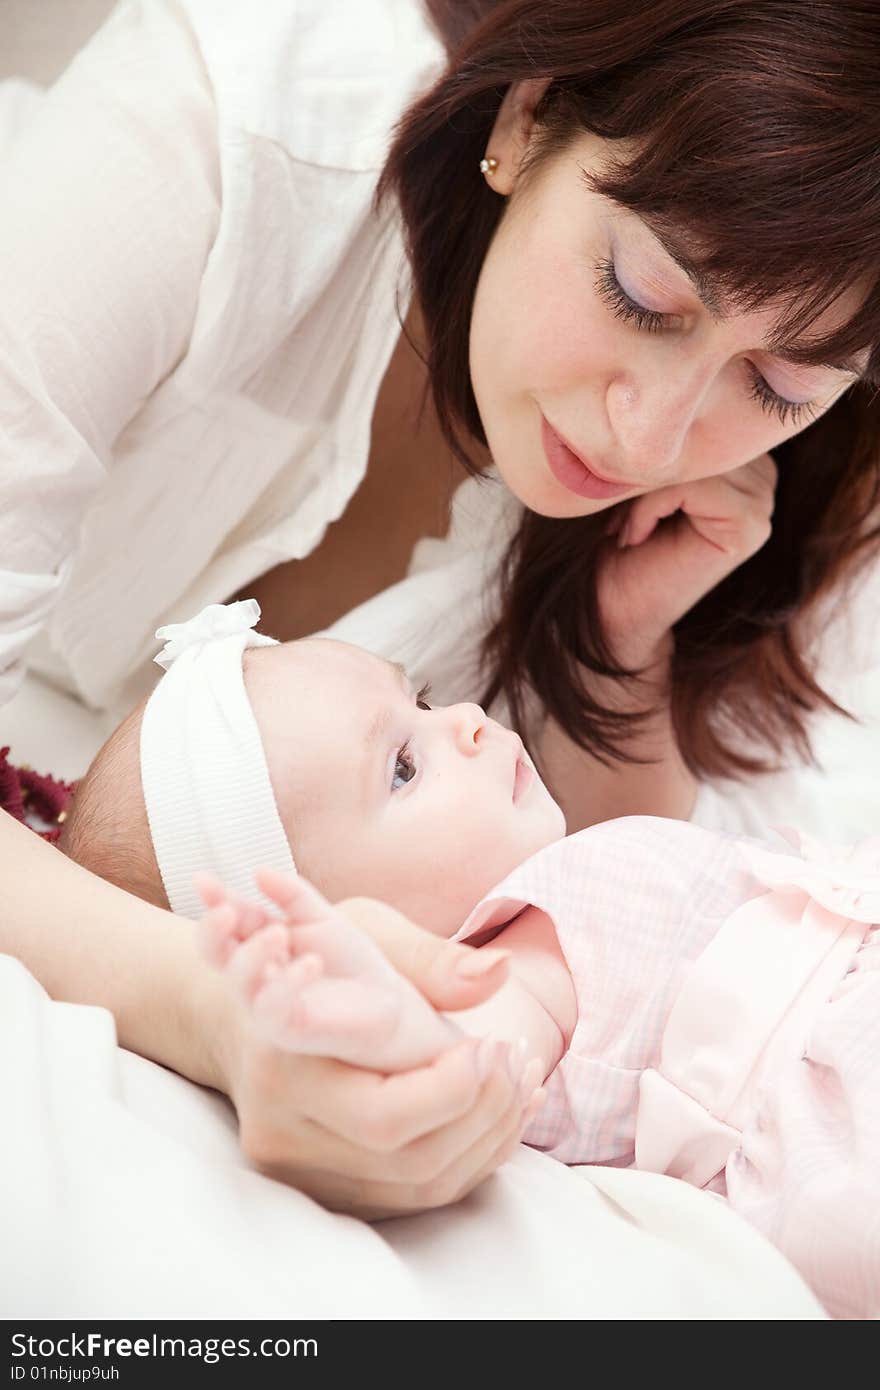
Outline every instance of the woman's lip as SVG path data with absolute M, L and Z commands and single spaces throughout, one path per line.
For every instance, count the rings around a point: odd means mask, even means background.
M 632 484 L 609 480 L 596 473 L 549 424 L 542 413 L 541 435 L 544 449 L 550 471 L 559 483 L 576 495 L 594 499 L 604 499 L 621 495 L 633 489 Z

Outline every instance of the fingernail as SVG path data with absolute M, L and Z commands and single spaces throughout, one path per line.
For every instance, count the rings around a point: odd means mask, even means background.
M 467 955 L 459 959 L 456 964 L 455 972 L 458 976 L 467 980 L 479 978 L 487 974 L 502 961 L 509 959 L 511 953 L 506 950 L 473 950 Z
M 526 1106 L 532 1096 L 536 1088 L 543 1080 L 543 1064 L 540 1058 L 533 1057 L 523 1072 L 519 1085 L 517 1098 L 521 1106 Z

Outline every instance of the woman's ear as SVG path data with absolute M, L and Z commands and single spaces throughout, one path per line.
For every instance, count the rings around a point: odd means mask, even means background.
M 485 172 L 487 180 L 494 191 L 503 196 L 509 196 L 515 186 L 522 162 L 530 143 L 533 130 L 535 109 L 549 86 L 551 78 L 525 80 L 512 84 L 504 97 L 490 136 L 485 153 L 489 166 Z

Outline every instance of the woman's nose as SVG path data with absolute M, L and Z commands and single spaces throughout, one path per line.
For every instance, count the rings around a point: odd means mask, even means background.
M 675 480 L 677 464 L 684 454 L 688 433 L 702 406 L 708 385 L 705 373 L 691 372 L 686 379 L 672 375 L 666 380 L 654 377 L 641 381 L 634 376 L 624 375 L 610 383 L 607 394 L 607 410 L 617 449 L 621 469 L 631 481 L 647 481 L 658 486 Z
M 454 739 L 459 750 L 467 756 L 472 756 L 480 751 L 489 718 L 478 704 L 460 703 L 450 708 L 450 716 Z

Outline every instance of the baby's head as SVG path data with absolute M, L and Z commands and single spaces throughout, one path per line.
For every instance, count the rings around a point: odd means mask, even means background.
M 333 901 L 352 896 L 376 896 L 439 935 L 452 935 L 484 893 L 527 857 L 565 833 L 563 816 L 526 757 L 519 738 L 469 703 L 435 709 L 414 693 L 402 669 L 355 647 L 325 638 L 248 649 L 244 655 L 244 684 L 260 735 L 278 814 L 297 869 Z M 165 906 L 168 900 L 152 844 L 141 781 L 140 734 L 144 706 L 140 706 L 107 741 L 79 788 L 60 844 L 73 858 L 124 887 Z M 194 862 L 181 865 L 189 874 L 214 865 Z

